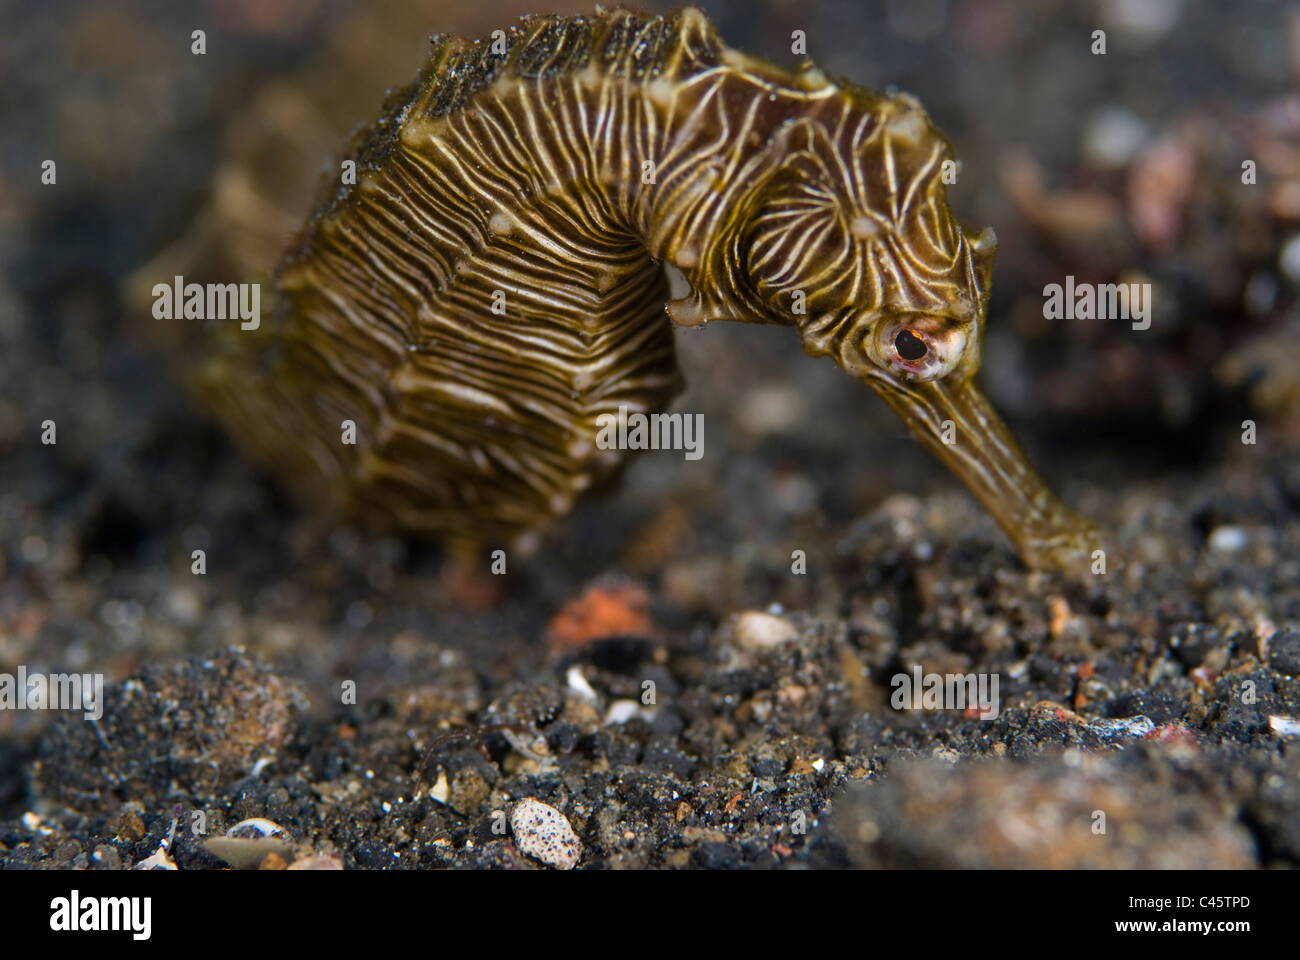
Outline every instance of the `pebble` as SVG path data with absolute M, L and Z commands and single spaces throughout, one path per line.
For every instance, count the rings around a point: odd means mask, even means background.
M 1119 168 L 1131 161 L 1147 140 L 1148 132 L 1141 120 L 1131 111 L 1123 107 L 1109 106 L 1101 109 L 1089 119 L 1084 136 L 1083 147 L 1090 160 L 1104 167 Z
M 747 392 L 742 402 L 738 404 L 735 416 L 739 427 L 751 436 L 759 438 L 788 431 L 805 421 L 807 404 L 807 396 L 788 383 L 761 387 Z
M 96 864 L 105 869 L 114 870 L 121 869 L 121 859 L 117 850 L 106 844 L 99 844 L 95 849 L 92 855 L 92 859 Z
M 1119 737 L 1128 737 L 1143 738 L 1156 730 L 1155 724 L 1147 717 L 1143 715 L 1138 715 L 1133 717 L 1110 719 L 1100 719 L 1094 720 L 1087 725 L 1098 736 L 1104 739 L 1113 739 Z
M 736 621 L 735 632 L 738 645 L 750 650 L 763 650 L 777 647 L 798 638 L 798 631 L 790 622 L 780 617 L 756 611 L 748 611 L 739 615 Z
M 555 808 L 530 797 L 523 799 L 516 804 L 511 815 L 511 828 L 516 842 L 521 851 L 545 864 L 561 869 L 570 869 L 576 865 L 581 855 L 582 846 L 566 818 Z
M 1215 528 L 1209 536 L 1209 546 L 1211 550 L 1224 553 L 1239 551 L 1247 545 L 1248 539 L 1246 531 L 1242 527 L 1225 525 Z
M 123 811 L 111 825 L 116 835 L 125 841 L 132 842 L 138 841 L 145 836 L 146 830 L 143 819 L 135 811 Z
M 1286 628 L 1273 635 L 1268 641 L 1268 659 L 1272 667 L 1281 673 L 1293 676 L 1300 675 L 1300 629 Z
M 604 724 L 624 724 L 642 714 L 641 705 L 638 701 L 629 699 L 622 699 L 611 702 L 604 719 Z
M 1152 41 L 1169 32 L 1183 18 L 1184 0 L 1105 0 L 1101 7 L 1103 21 L 1114 25 L 1116 29 L 1136 39 Z
M 201 597 L 197 591 L 188 587 L 180 587 L 170 591 L 165 597 L 164 604 L 166 612 L 171 619 L 183 626 L 191 627 L 198 624 L 203 614 L 203 605 Z
M 1300 233 L 1289 239 L 1282 248 L 1279 255 L 1279 266 L 1282 272 L 1293 282 L 1300 282 Z

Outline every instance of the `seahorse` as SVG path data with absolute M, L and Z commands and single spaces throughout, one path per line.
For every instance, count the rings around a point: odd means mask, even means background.
M 378 119 L 355 135 L 320 201 L 275 274 L 268 319 L 255 331 L 220 325 L 208 341 L 197 388 L 234 435 L 309 498 L 396 529 L 437 536 L 462 555 L 494 543 L 526 543 L 570 510 L 578 495 L 615 471 L 625 453 L 596 442 L 608 415 L 664 411 L 681 387 L 671 329 L 723 320 L 793 327 L 806 353 L 827 358 L 876 391 L 991 512 L 1029 566 L 1078 568 L 1097 543 L 1096 530 L 1050 494 L 973 380 L 980 363 L 996 240 L 991 229 L 968 235 L 949 211 L 944 173 L 954 161 L 951 146 L 912 96 L 879 94 L 829 77 L 809 62 L 793 72 L 727 47 L 702 12 L 689 7 L 665 18 L 618 10 L 571 18 L 536 16 L 481 41 L 435 36 L 429 60 L 413 84 L 389 96 Z

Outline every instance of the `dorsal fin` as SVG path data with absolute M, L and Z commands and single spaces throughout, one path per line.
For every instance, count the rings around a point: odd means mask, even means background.
M 651 16 L 620 9 L 578 17 L 530 16 L 494 37 L 472 41 L 451 34 L 433 35 L 430 55 L 414 83 L 389 93 L 378 119 L 354 132 L 340 160 L 355 160 L 358 182 L 366 171 L 380 167 L 390 155 L 406 121 L 418 117 L 437 119 L 460 109 L 477 93 L 493 85 L 501 76 L 540 79 L 563 76 L 593 67 L 600 73 L 623 76 L 633 80 L 684 80 L 719 64 L 725 50 L 716 30 L 700 10 L 688 7 L 668 16 Z M 333 174 L 303 237 L 310 235 L 316 220 L 328 214 L 349 196 L 355 184 L 342 183 Z

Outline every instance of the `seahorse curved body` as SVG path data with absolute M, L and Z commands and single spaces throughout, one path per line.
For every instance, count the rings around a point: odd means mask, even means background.
M 680 386 L 670 327 L 725 319 L 796 326 L 807 353 L 828 356 L 877 390 L 993 511 L 1031 565 L 1060 564 L 1086 545 L 1085 527 L 1042 487 L 1002 424 L 974 389 L 993 251 L 992 231 L 968 238 L 949 211 L 941 172 L 952 151 L 916 102 L 830 81 L 811 65 L 793 74 L 727 48 L 702 13 L 689 8 L 665 19 L 618 11 L 577 18 L 541 17 L 482 42 L 440 37 L 416 83 L 390 97 L 379 119 L 351 141 L 355 182 L 335 179 L 276 275 L 274 315 L 256 332 L 225 329 L 214 339 L 200 388 L 235 434 L 311 498 L 464 547 L 516 541 L 566 513 L 579 493 L 615 469 L 623 453 L 596 444 L 601 414 L 662 411 Z M 692 289 L 670 302 L 664 264 L 680 270 Z M 355 423 L 355 443 L 340 442 L 343 422 Z

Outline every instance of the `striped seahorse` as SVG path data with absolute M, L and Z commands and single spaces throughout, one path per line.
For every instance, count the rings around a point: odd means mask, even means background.
M 1079 568 L 1095 544 L 1096 532 L 1049 493 L 976 386 L 995 242 L 991 229 L 970 236 L 954 219 L 945 196 L 953 152 L 916 100 L 833 81 L 811 64 L 790 72 L 725 46 L 704 14 L 690 7 L 665 18 L 615 11 L 575 18 L 535 17 L 480 42 L 440 36 L 414 84 L 390 96 L 377 120 L 353 137 L 339 170 L 275 274 L 268 320 L 252 332 L 228 324 L 211 335 L 198 389 L 237 438 L 309 497 L 403 530 L 436 535 L 460 553 L 529 539 L 568 511 L 578 495 L 614 470 L 625 453 L 597 442 L 609 415 L 662 412 L 680 387 L 671 327 L 727 320 L 792 326 L 808 354 L 827 357 L 880 394 L 929 448 L 954 469 L 1010 536 L 1027 565 Z

